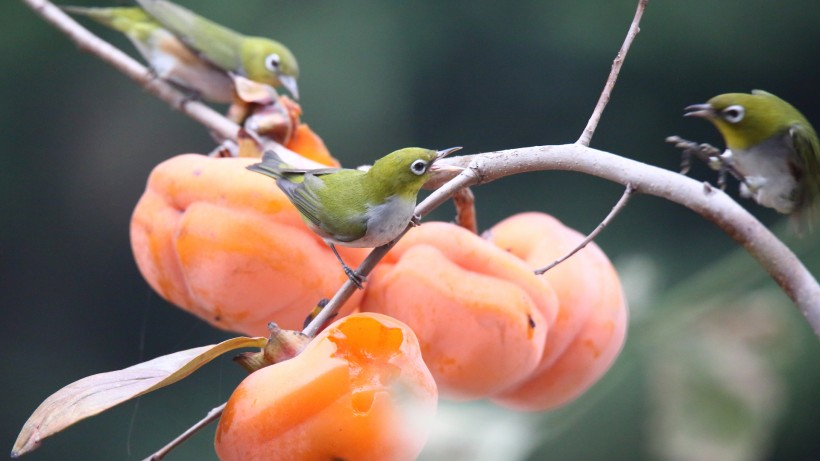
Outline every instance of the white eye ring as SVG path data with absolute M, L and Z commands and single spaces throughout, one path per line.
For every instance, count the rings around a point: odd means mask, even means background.
M 721 111 L 722 116 L 726 121 L 730 123 L 735 124 L 739 122 L 744 119 L 745 113 L 745 108 L 740 105 L 732 105 L 727 107 Z
M 410 168 L 413 173 L 417 175 L 421 175 L 425 173 L 427 169 L 428 163 L 425 161 L 420 159 L 415 161 L 411 164 Z
M 278 72 L 280 67 L 280 57 L 277 53 L 273 53 L 265 57 L 265 64 L 266 68 L 272 72 Z

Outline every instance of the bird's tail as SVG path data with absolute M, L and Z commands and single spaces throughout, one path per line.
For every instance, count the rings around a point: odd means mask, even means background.
M 126 34 L 130 33 L 136 25 L 155 22 L 140 7 L 90 7 L 68 6 L 61 6 L 60 8 L 70 14 L 84 16 L 88 17 L 110 28 Z
M 268 150 L 264 152 L 261 163 L 252 164 L 247 167 L 247 169 L 276 179 L 281 179 L 284 175 L 283 169 L 288 167 L 275 152 L 271 150 Z

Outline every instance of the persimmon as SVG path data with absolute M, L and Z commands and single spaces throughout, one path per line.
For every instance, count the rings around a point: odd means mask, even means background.
M 163 298 L 219 327 L 252 335 L 265 335 L 267 322 L 275 321 L 284 329 L 300 329 L 305 317 L 321 298 L 328 297 L 347 279 L 327 245 L 303 223 L 297 211 L 272 180 L 246 170 L 246 166 L 259 160 L 250 158 L 213 158 L 193 153 L 172 158 L 158 165 L 151 173 L 145 192 L 136 206 L 131 222 L 131 245 L 137 264 L 144 278 Z M 348 264 L 358 264 L 364 257 L 366 250 L 339 248 Z M 345 306 L 342 314 L 352 312 L 357 306 L 360 294 L 356 294 Z M 310 131 L 302 131 L 307 138 L 299 141 L 316 148 L 316 141 Z
M 287 147 L 309 159 L 330 166 L 338 167 L 339 163 L 330 154 L 322 139 L 311 130 L 307 124 L 299 124 L 288 144 Z
M 466 230 L 452 224 L 431 222 L 413 229 L 394 247 L 373 273 L 366 287 L 362 310 L 387 314 L 408 324 L 419 338 L 424 358 L 443 395 L 461 399 L 484 398 L 502 391 L 527 378 L 541 360 L 546 337 L 557 312 L 557 298 L 549 283 L 536 276 L 523 261 Z
M 215 447 L 221 461 L 292 460 L 414 460 L 423 447 L 437 404 L 436 384 L 421 357 L 418 341 L 410 328 L 399 321 L 383 315 L 367 313 L 350 315 L 337 321 L 324 330 L 295 358 L 258 370 L 247 377 L 237 388 L 228 401 L 216 430 Z
M 522 410 L 546 410 L 568 403 L 583 393 L 607 371 L 617 356 L 625 341 L 627 321 L 627 306 L 618 276 L 610 261 L 597 245 L 592 243 L 542 276 L 554 287 L 559 301 L 559 311 L 551 328 L 540 364 L 527 380 L 493 398 L 495 403 Z M 577 246 L 585 237 L 544 213 L 524 213 L 509 218 L 499 223 L 488 232 L 490 242 L 527 262 L 533 268 L 542 267 L 562 256 Z

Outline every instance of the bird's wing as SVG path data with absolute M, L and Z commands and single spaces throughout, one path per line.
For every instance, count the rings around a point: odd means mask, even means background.
M 237 71 L 242 68 L 240 49 L 242 41 L 245 37 L 241 34 L 202 17 L 183 7 L 165 0 L 137 0 L 138 4 L 151 16 L 164 27 L 170 31 L 184 43 L 195 51 L 204 59 L 226 71 Z
M 326 182 L 312 172 L 305 174 L 302 183 L 296 184 L 286 178 L 281 179 L 276 182 L 306 220 L 313 224 L 322 237 L 329 237 L 338 242 L 347 242 L 355 240 L 363 236 L 367 230 L 367 215 L 357 208 L 354 200 L 349 200 L 347 189 L 329 191 Z M 337 213 L 328 213 L 328 209 L 346 208 L 351 212 L 341 216 Z
M 807 208 L 812 207 L 820 195 L 820 143 L 815 132 L 811 126 L 800 123 L 792 126 L 789 131 L 794 147 L 798 154 L 798 160 L 803 180 L 801 189 L 797 198 L 798 209 Z
M 295 206 L 302 216 L 317 227 L 321 227 L 321 206 L 317 195 L 314 189 L 305 184 L 312 182 L 308 179 L 304 180 L 298 183 L 290 180 L 286 177 L 281 177 L 277 180 L 277 184 Z

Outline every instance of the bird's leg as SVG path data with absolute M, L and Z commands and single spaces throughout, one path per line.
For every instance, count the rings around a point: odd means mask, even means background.
M 715 160 L 720 158 L 721 152 L 716 148 L 706 143 L 700 144 L 686 140 L 677 136 L 671 136 L 666 138 L 666 142 L 673 144 L 678 148 L 682 150 L 681 174 L 685 174 L 689 171 L 691 164 L 691 158 L 696 157 L 715 170 Z
M 686 175 L 691 165 L 691 158 L 695 157 L 707 164 L 710 168 L 718 172 L 717 183 L 721 190 L 725 189 L 727 172 L 740 181 L 744 181 L 743 175 L 734 167 L 730 152 L 723 153 L 717 148 L 707 143 L 697 143 L 683 139 L 677 136 L 671 136 L 666 138 L 667 142 L 673 144 L 682 151 L 681 173 Z
M 689 150 L 684 149 L 681 154 L 680 174 L 685 175 L 690 171 L 691 165 L 691 159 L 692 155 Z
M 190 102 L 198 102 L 202 101 L 202 94 L 200 91 L 193 89 L 184 87 L 180 87 L 185 96 L 180 103 L 181 108 L 183 108 Z
M 354 270 L 345 264 L 343 260 L 336 249 L 334 243 L 329 243 L 330 247 L 340 263 L 345 273 L 351 281 L 356 285 L 358 289 L 363 289 L 362 283 L 366 281 L 366 277 L 358 273 Z

